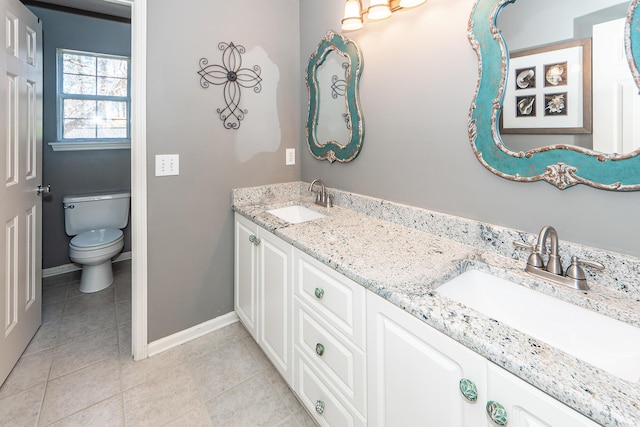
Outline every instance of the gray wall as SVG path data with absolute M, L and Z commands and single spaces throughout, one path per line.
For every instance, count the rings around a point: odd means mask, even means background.
M 330 186 L 535 233 L 545 224 L 555 225 L 561 239 L 633 255 L 640 256 L 640 223 L 637 218 L 640 204 L 640 192 L 617 193 L 580 186 L 561 191 L 544 182 L 518 183 L 503 179 L 486 170 L 474 157 L 467 134 L 467 118 L 477 79 L 477 58 L 467 39 L 467 24 L 473 0 L 431 0 L 415 10 L 396 13 L 387 21 L 369 24 L 362 30 L 347 34 L 361 46 L 364 58 L 364 68 L 361 83 L 361 100 L 365 118 L 366 134 L 361 154 L 350 164 L 341 164 L 316 161 L 305 151 L 302 156 L 302 179 L 322 178 Z M 344 0 L 305 1 L 301 3 L 301 71 L 327 29 L 339 29 Z M 306 91 L 302 91 L 300 101 L 301 111 L 307 111 Z M 587 1 L 598 5 L 596 0 Z
M 231 192 L 233 188 L 297 180 L 300 174 L 299 166 L 285 166 L 285 148 L 299 147 L 301 137 L 300 104 L 299 8 L 297 0 L 239 0 L 228 2 L 189 1 L 178 4 L 173 0 L 148 1 L 147 126 L 148 174 L 148 338 L 152 341 L 201 323 L 233 310 L 233 214 L 231 210 Z M 212 64 L 222 64 L 219 42 L 231 42 L 246 47 L 247 53 L 243 57 L 243 67 L 262 66 L 263 90 L 258 94 L 243 88 L 241 106 L 249 110 L 239 130 L 225 130 L 215 110 L 223 106 L 222 86 L 212 86 L 204 90 L 199 83 L 199 60 L 204 57 Z M 180 176 L 154 177 L 154 161 L 156 154 L 180 154 Z
M 467 40 L 467 23 L 473 0 L 430 0 L 419 9 L 395 14 L 390 20 L 371 24 L 350 36 L 359 43 L 365 57 L 360 96 L 365 116 L 366 134 L 362 154 L 348 165 L 313 160 L 304 143 L 304 119 L 308 105 L 303 73 L 308 59 L 327 30 L 339 30 L 344 0 L 294 0 L 211 2 L 193 0 L 178 7 L 173 0 L 155 0 L 148 3 L 148 192 L 149 342 L 159 339 L 233 310 L 233 233 L 230 194 L 232 188 L 321 177 L 330 186 L 536 233 L 544 224 L 556 225 L 561 239 L 640 256 L 640 224 L 635 219 L 640 193 L 613 193 L 581 186 L 561 191 L 545 183 L 518 183 L 499 178 L 484 168 L 474 157 L 467 135 L 467 118 L 477 79 L 477 59 Z M 199 59 L 206 57 L 210 64 L 221 64 L 218 42 L 232 42 L 247 47 L 245 66 L 263 65 L 264 89 L 259 95 L 243 90 L 243 107 L 250 110 L 238 131 L 224 130 L 215 110 L 222 106 L 222 87 L 200 88 L 197 72 Z M 155 154 L 180 154 L 180 176 L 154 177 Z M 298 166 L 284 166 L 284 149 L 298 147 Z M 258 48 L 267 56 L 259 61 L 249 54 Z M 278 85 L 273 87 L 275 65 Z M 273 134 L 281 133 L 274 146 Z
M 69 263 L 68 248 L 69 237 L 65 235 L 62 202 L 63 195 L 87 193 L 95 191 L 130 190 L 130 150 L 115 150 L 54 152 L 47 143 L 57 141 L 56 106 L 56 48 L 62 48 L 129 56 L 131 41 L 129 24 L 118 23 L 106 20 L 82 16 L 36 7 L 28 8 L 43 21 L 43 56 L 44 76 L 43 99 L 44 116 L 43 129 L 43 183 L 52 185 L 52 194 L 44 199 L 43 208 L 43 269 Z M 125 231 L 125 252 L 130 250 L 129 226 Z

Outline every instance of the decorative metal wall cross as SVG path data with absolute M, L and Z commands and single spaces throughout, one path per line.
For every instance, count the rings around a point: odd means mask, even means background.
M 216 110 L 226 129 L 238 129 L 248 110 L 242 109 L 240 105 L 241 97 L 241 88 L 253 88 L 254 92 L 259 93 L 262 89 L 261 84 L 262 78 L 260 77 L 261 69 L 257 64 L 250 68 L 242 68 L 242 56 L 247 50 L 242 46 L 231 43 L 219 42 L 218 47 L 222 52 L 222 65 L 208 65 L 207 58 L 202 58 L 199 62 L 201 69 L 197 72 L 201 76 L 200 83 L 201 87 L 208 88 L 210 84 L 217 85 L 224 85 L 223 92 L 225 107 Z

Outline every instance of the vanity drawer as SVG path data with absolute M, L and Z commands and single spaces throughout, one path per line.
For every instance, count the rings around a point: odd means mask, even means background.
M 366 426 L 366 420 L 346 403 L 344 403 L 332 389 L 320 379 L 320 375 L 315 372 L 311 365 L 307 364 L 304 357 L 298 357 L 296 381 L 297 385 L 296 390 L 299 397 L 303 404 L 314 417 L 317 423 L 321 426 L 341 427 L 344 426 L 352 427 L 359 426 Z
M 302 301 L 296 298 L 294 302 L 294 318 L 296 323 L 295 350 L 305 356 L 308 362 L 321 372 L 323 378 L 332 383 L 349 401 L 361 414 L 366 414 L 366 357 L 363 351 L 345 338 L 338 331 L 315 316 Z
M 365 350 L 365 335 L 364 331 L 366 299 L 365 289 L 361 286 L 300 251 L 296 251 L 295 262 L 295 294 L 323 319 L 342 333 L 360 348 Z

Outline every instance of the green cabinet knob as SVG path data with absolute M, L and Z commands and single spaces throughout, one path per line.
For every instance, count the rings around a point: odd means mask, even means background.
M 258 246 L 260 243 L 260 239 L 254 235 L 252 235 L 249 237 L 249 241 L 255 245 Z
M 325 404 L 323 401 L 319 400 L 318 399 L 315 403 L 315 410 L 318 414 L 322 415 L 325 409 Z
M 459 388 L 461 392 L 465 399 L 472 402 L 476 401 L 478 396 L 476 384 L 473 381 L 469 379 L 464 378 L 459 381 Z
M 321 299 L 323 298 L 324 294 L 324 290 L 320 288 L 315 288 L 315 294 L 316 298 Z
M 506 410 L 500 403 L 493 401 L 488 401 L 486 406 L 486 410 L 488 414 L 491 419 L 496 425 L 503 426 L 507 425 L 507 414 Z
M 315 349 L 316 353 L 318 356 L 322 356 L 323 355 L 325 350 L 324 346 L 321 343 L 317 343 Z

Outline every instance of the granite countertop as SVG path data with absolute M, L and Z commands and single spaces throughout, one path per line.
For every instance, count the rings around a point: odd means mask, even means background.
M 437 287 L 471 267 L 487 271 L 553 296 L 618 319 L 639 327 L 638 298 L 602 286 L 586 293 L 552 285 L 523 272 L 524 265 L 521 261 L 419 230 L 342 207 L 324 208 L 312 204 L 310 198 L 285 196 L 250 202 L 235 200 L 234 210 L 284 240 L 483 356 L 600 424 L 615 426 L 636 426 L 640 421 L 640 384 L 623 380 L 437 293 Z M 328 215 L 322 219 L 291 225 L 265 211 L 295 203 L 303 205 Z

